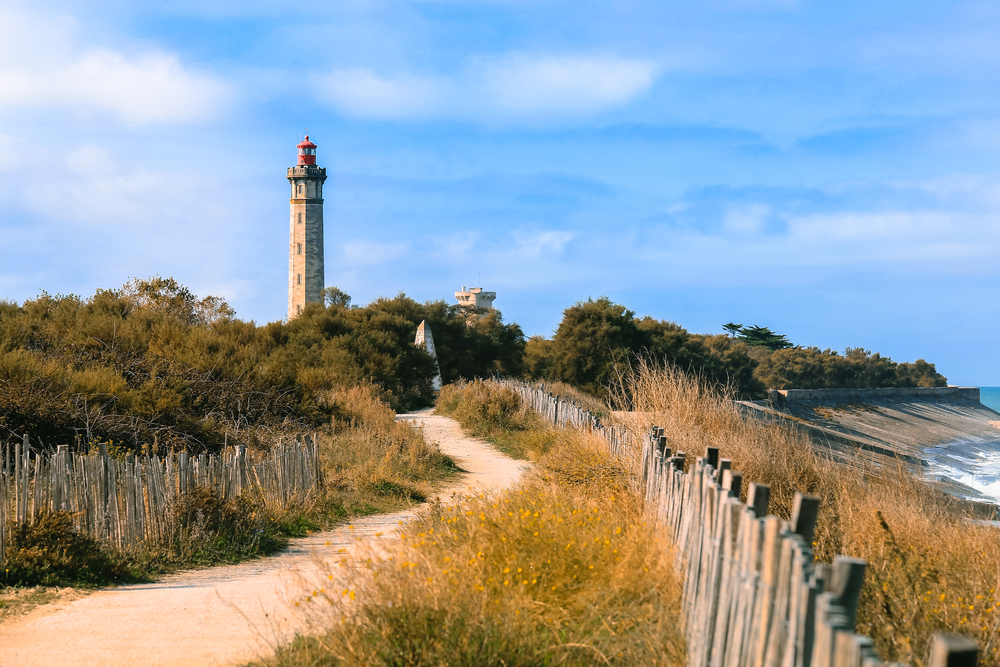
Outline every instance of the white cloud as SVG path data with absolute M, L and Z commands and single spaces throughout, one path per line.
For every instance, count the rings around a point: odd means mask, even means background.
M 246 271 L 246 257 L 258 251 L 259 238 L 247 234 L 247 220 L 259 219 L 263 196 L 257 191 L 244 192 L 240 197 L 218 197 L 218 193 L 233 190 L 231 174 L 212 165 L 192 164 L 182 168 L 167 168 L 134 156 L 127 143 L 66 142 L 57 151 L 40 144 L 14 141 L 14 164 L 45 164 L 49 177 L 41 184 L 33 170 L 22 168 L 0 174 L 0 266 L 5 270 L 0 278 L 0 297 L 24 299 L 40 288 L 62 292 L 92 293 L 93 288 L 120 285 L 128 276 L 173 275 L 199 293 L 218 293 L 252 303 L 248 290 L 239 283 L 253 273 L 283 275 L 284 261 L 280 252 L 272 253 Z M 0 138 L 0 152 L 9 143 Z
M 888 211 L 884 212 L 852 212 L 810 215 L 791 219 L 788 224 L 793 236 L 802 240 L 816 243 L 896 241 L 901 245 L 909 245 L 913 242 L 939 238 L 953 238 L 957 235 L 962 235 L 956 224 L 954 214 L 935 211 Z
M 446 96 L 441 81 L 428 77 L 405 76 L 383 77 L 364 69 L 346 69 L 315 77 L 320 96 L 339 110 L 350 116 L 383 119 L 399 119 L 426 115 L 437 110 Z
M 94 174 L 98 172 L 113 173 L 117 170 L 116 160 L 109 150 L 102 146 L 94 145 L 84 145 L 69 152 L 66 157 L 66 166 L 72 171 L 82 175 Z
M 901 187 L 909 186 L 922 190 L 939 201 L 940 205 L 962 211 L 974 211 L 990 218 L 1000 207 L 1000 178 L 993 175 L 954 174 L 937 177 L 920 182 L 898 181 Z M 973 224 L 973 229 L 977 228 L 979 224 Z
M 163 122 L 190 121 L 216 116 L 227 104 L 234 92 L 230 85 L 212 76 L 186 69 L 174 54 L 152 51 L 129 55 L 107 48 L 77 46 L 74 21 L 66 17 L 51 18 L 0 9 L 0 107 L 26 107 L 39 109 L 62 108 L 108 112 L 133 125 Z
M 653 84 L 655 70 L 649 62 L 614 58 L 578 57 L 546 57 L 512 56 L 489 64 L 483 68 L 479 85 L 486 108 L 496 108 L 517 116 L 524 116 L 569 114 L 573 115 L 594 113 L 626 103 Z
M 655 69 L 651 62 L 611 57 L 572 56 L 563 57 L 512 55 L 497 59 L 473 61 L 457 75 L 381 75 L 366 69 L 343 69 L 314 76 L 314 82 L 322 99 L 344 114 L 355 117 L 385 119 L 423 118 L 433 116 L 471 120 L 501 121 L 590 115 L 626 104 L 651 86 L 655 78 Z
M 728 230 L 723 235 L 708 235 L 668 231 L 661 236 L 662 245 L 640 251 L 650 261 L 662 261 L 665 254 L 675 266 L 698 267 L 725 267 L 724 271 L 799 269 L 806 267 L 862 267 L 866 270 L 894 272 L 905 268 L 950 273 L 982 265 L 1000 252 L 1000 219 L 995 214 L 983 215 L 960 211 L 914 210 L 895 210 L 881 212 L 855 211 L 787 217 L 787 234 L 748 237 Z
M 456 259 L 467 257 L 476 250 L 477 246 L 480 242 L 482 235 L 477 231 L 470 231 L 466 232 L 458 232 L 442 237 L 436 237 L 433 241 L 434 248 L 438 250 L 438 255 L 445 258 Z
M 573 239 L 575 235 L 571 232 L 553 231 L 543 231 L 541 232 L 514 232 L 514 238 L 518 248 L 518 254 L 522 259 L 553 258 L 561 255 L 567 243 Z

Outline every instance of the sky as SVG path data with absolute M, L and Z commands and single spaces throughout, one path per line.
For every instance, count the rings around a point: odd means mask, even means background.
M 88 296 L 136 277 L 172 276 L 198 294 L 224 296 L 244 320 L 275 321 L 286 315 L 289 189 L 284 170 L 295 163 L 295 146 L 308 131 L 329 177 L 325 187 L 326 279 L 362 303 L 403 292 L 419 301 L 447 299 L 464 285 L 497 291 L 496 307 L 529 335 L 552 335 L 568 306 L 605 295 L 638 314 L 676 322 L 696 333 L 720 333 L 727 322 L 770 327 L 795 343 L 839 350 L 858 345 L 903 362 L 926 358 L 955 384 L 1000 386 L 1000 362 L 993 339 L 1000 328 L 1000 4 L 993 2 L 813 2 L 790 0 L 617 1 L 567 0 L 425 0 L 421 1 L 125 0 L 0 0 L 0 298 L 20 302 L 45 292 Z

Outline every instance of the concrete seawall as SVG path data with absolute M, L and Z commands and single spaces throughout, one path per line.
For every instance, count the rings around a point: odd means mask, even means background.
M 925 475 L 951 492 L 968 497 L 988 496 L 995 500 L 1000 494 L 1000 465 L 1000 413 L 981 404 L 979 387 L 942 387 L 936 388 L 845 389 L 794 389 L 771 391 L 769 400 L 739 403 L 743 412 L 756 418 L 783 422 L 804 432 L 817 445 L 832 451 L 837 457 L 846 459 L 860 454 L 867 458 L 894 458 L 922 467 Z
M 790 401 L 809 401 L 809 400 L 838 403 L 848 401 L 866 401 L 899 399 L 944 400 L 959 398 L 980 402 L 980 389 L 976 387 L 950 387 L 882 388 L 794 389 L 774 390 L 775 393 Z

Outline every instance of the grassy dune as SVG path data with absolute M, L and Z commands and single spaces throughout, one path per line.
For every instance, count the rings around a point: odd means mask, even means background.
M 326 634 L 296 640 L 264 665 L 670 665 L 683 663 L 683 647 L 677 622 L 680 588 L 672 570 L 673 552 L 659 531 L 643 517 L 638 497 L 631 489 L 631 472 L 606 454 L 600 441 L 575 431 L 553 432 L 540 427 L 502 389 L 480 383 L 442 393 L 442 402 L 463 400 L 456 392 L 469 392 L 483 408 L 480 420 L 464 415 L 463 423 L 470 430 L 511 435 L 528 443 L 521 449 L 536 458 L 535 468 L 518 488 L 495 495 L 467 497 L 452 505 L 434 504 L 404 528 L 401 541 L 389 545 L 387 554 L 371 558 L 349 591 L 315 591 L 309 604 L 332 604 Z
M 198 488 L 179 497 L 171 512 L 175 529 L 168 545 L 122 552 L 73 532 L 70 516 L 64 512 L 49 514 L 33 525 L 15 526 L 13 546 L 0 574 L 0 586 L 90 586 L 143 580 L 182 568 L 235 562 L 276 552 L 286 546 L 289 539 L 361 515 L 398 510 L 423 500 L 435 484 L 457 473 L 453 461 L 425 441 L 422 432 L 395 420 L 395 413 L 379 399 L 376 388 L 364 384 L 334 392 L 330 398 L 334 414 L 332 425 L 319 434 L 319 450 L 325 485 L 303 500 L 279 506 L 249 494 L 225 502 L 209 488 Z
M 422 431 L 396 419 L 396 413 L 379 399 L 377 389 L 369 384 L 332 391 L 330 400 L 334 413 L 329 441 L 321 450 L 326 495 L 319 498 L 347 510 L 347 514 L 364 514 L 376 511 L 394 511 L 424 500 L 434 486 L 458 473 L 454 462 L 436 447 L 427 443 Z
M 316 593 L 311 602 L 330 601 L 329 631 L 283 648 L 267 665 L 435 665 L 674 664 L 683 662 L 683 647 L 677 627 L 678 585 L 672 570 L 672 548 L 646 519 L 631 489 L 629 464 L 610 459 L 589 435 L 546 429 L 509 390 L 480 382 L 443 390 L 437 409 L 460 420 L 466 429 L 537 465 L 521 487 L 500 496 L 467 498 L 454 506 L 434 505 L 409 527 L 387 557 L 373 558 L 351 590 Z M 641 434 L 653 423 L 664 427 L 672 450 L 689 452 L 689 461 L 712 444 L 746 479 L 771 485 L 771 512 L 788 518 L 795 490 L 823 497 L 814 545 L 818 560 L 830 562 L 837 553 L 863 558 L 869 563 L 860 602 L 857 631 L 873 638 L 882 659 L 926 666 L 931 635 L 939 630 L 969 636 L 979 644 L 983 665 L 1000 665 L 1000 613 L 995 596 L 1000 582 L 1000 530 L 975 522 L 982 513 L 933 489 L 903 464 L 876 465 L 862 457 L 848 463 L 832 461 L 790 427 L 743 418 L 724 392 L 676 369 L 640 364 L 622 378 L 613 399 L 630 410 L 616 417 Z
M 977 513 L 968 505 L 944 495 L 918 479 L 914 471 L 900 464 L 877 466 L 859 458 L 850 465 L 837 464 L 812 448 L 804 436 L 782 425 L 742 418 L 729 398 L 687 374 L 642 363 L 618 386 L 617 401 L 635 410 L 623 418 L 640 433 L 652 423 L 664 427 L 670 448 L 697 457 L 711 444 L 751 481 L 771 485 L 771 512 L 788 519 L 795 490 L 823 497 L 813 549 L 819 560 L 829 562 L 837 552 L 866 559 L 869 563 L 859 607 L 857 632 L 873 637 L 881 658 L 919 665 L 927 664 L 931 634 L 940 630 L 972 637 L 980 646 L 982 665 L 1000 665 L 1000 611 L 996 599 L 1000 578 L 1000 529 L 974 523 Z

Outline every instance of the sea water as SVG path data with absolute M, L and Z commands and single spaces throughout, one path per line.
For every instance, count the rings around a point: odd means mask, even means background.
M 993 440 L 956 442 L 937 447 L 928 448 L 922 455 L 927 466 L 928 475 L 932 478 L 947 478 L 973 490 L 973 493 L 961 493 L 967 497 L 988 500 L 1000 503 L 1000 429 L 997 430 L 997 438 Z M 1000 393 L 1000 387 L 981 387 L 980 402 L 985 406 L 1000 413 Z M 999 413 L 996 420 L 1000 421 Z
M 1000 387 L 981 387 L 980 389 L 981 393 L 980 402 L 984 405 L 996 411 L 1000 412 Z

